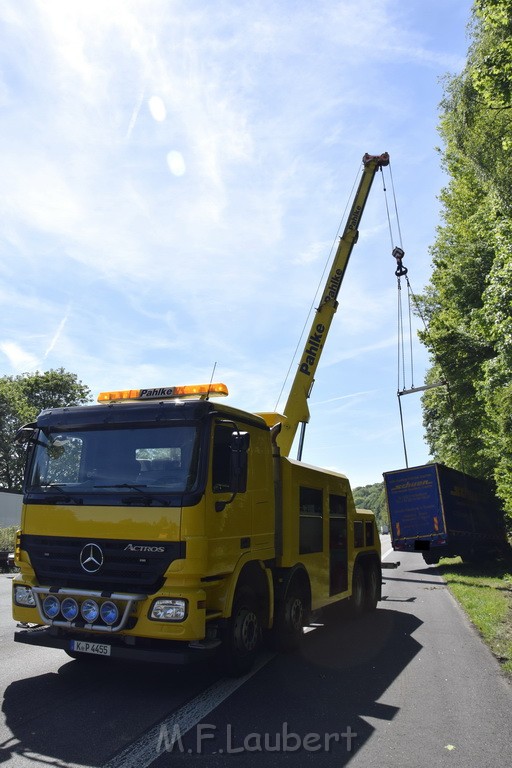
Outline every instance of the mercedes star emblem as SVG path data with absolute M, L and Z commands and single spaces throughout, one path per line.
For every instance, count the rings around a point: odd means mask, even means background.
M 98 571 L 103 564 L 104 559 L 102 550 L 97 544 L 89 543 L 84 546 L 80 554 L 80 564 L 83 570 L 89 573 L 94 573 Z

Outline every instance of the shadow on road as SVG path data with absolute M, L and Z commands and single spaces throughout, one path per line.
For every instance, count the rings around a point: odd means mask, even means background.
M 185 700 L 194 697 L 218 677 L 213 670 L 205 670 L 201 664 L 194 668 L 114 662 L 99 658 L 78 661 L 66 660 L 57 671 L 17 681 L 7 687 L 2 708 L 7 726 L 14 736 L 10 741 L 0 745 L 0 764 L 15 756 L 22 755 L 26 765 L 67 766 L 70 762 L 94 766 L 103 764 L 110 755 L 131 741 Z M 68 657 L 57 652 L 63 660 Z
M 406 578 L 402 576 L 398 577 L 392 576 L 386 576 L 386 582 L 408 582 L 423 586 L 424 584 L 440 587 L 446 586 L 445 582 L 438 580 L 429 580 L 422 578 Z M 431 569 L 426 569 L 410 571 L 408 573 L 432 575 L 438 574 L 438 571 L 433 568 Z
M 310 751 L 314 754 L 316 768 L 346 765 L 376 731 L 370 719 L 392 721 L 398 711 L 397 707 L 378 701 L 422 647 L 412 636 L 421 623 L 417 618 L 404 612 L 387 609 L 350 621 L 335 611 L 320 625 L 306 636 L 304 646 L 300 653 L 277 657 L 208 717 L 213 739 L 199 746 L 209 768 L 226 766 L 226 754 L 245 757 L 251 768 L 284 765 L 302 766 Z M 179 752 L 174 746 L 171 754 L 164 754 L 153 767 L 160 768 L 174 764 L 186 764 L 198 756 L 198 734 L 192 730 L 182 741 Z
M 398 710 L 378 700 L 422 647 L 412 636 L 421 623 L 415 616 L 392 609 L 380 610 L 351 621 L 334 610 L 324 623 L 308 633 L 300 653 L 276 657 L 208 716 L 208 722 L 215 725 L 216 737 L 203 744 L 201 754 L 208 757 L 208 767 L 226 764 L 226 729 L 229 725 L 232 746 L 251 758 L 250 766 L 286 763 L 302 764 L 309 751 L 314 751 L 317 768 L 322 765 L 345 765 L 373 733 L 374 728 L 365 718 L 392 720 Z M 27 765 L 49 764 L 67 767 L 71 763 L 99 766 L 174 710 L 212 684 L 216 680 L 215 670 L 104 663 L 102 659 L 90 664 L 73 661 L 63 664 L 58 671 L 14 682 L 6 690 L 3 707 L 6 723 L 14 739 L 0 747 L 0 763 L 21 754 Z M 197 759 L 197 736 L 193 729 L 183 738 L 182 751 L 162 754 L 155 766 Z M 281 735 L 280 749 L 276 749 L 276 734 L 284 734 L 283 728 L 298 735 L 301 747 L 286 751 Z M 318 734 L 320 741 L 303 742 L 309 734 Z M 269 750 L 257 749 L 258 739 L 261 748 L 267 733 Z M 337 740 L 332 737 L 326 747 L 325 736 L 329 734 L 340 734 Z M 306 745 L 320 745 L 319 749 L 308 749 Z

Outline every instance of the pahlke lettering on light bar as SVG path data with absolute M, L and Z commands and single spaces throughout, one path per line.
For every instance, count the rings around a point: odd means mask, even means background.
M 145 398 L 150 399 L 162 397 L 164 398 L 176 396 L 174 387 L 169 387 L 165 388 L 141 389 L 139 396 L 141 400 Z
M 221 383 L 152 388 L 134 389 L 103 392 L 98 395 L 98 402 L 112 402 L 122 400 L 143 400 L 185 398 L 192 398 L 196 397 L 203 398 L 210 396 L 224 396 L 228 395 L 228 390 L 225 384 Z

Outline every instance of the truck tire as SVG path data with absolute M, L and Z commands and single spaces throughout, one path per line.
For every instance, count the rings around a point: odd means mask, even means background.
M 283 600 L 281 604 L 277 606 L 274 634 L 278 650 L 286 652 L 293 651 L 300 647 L 304 634 L 304 625 L 307 620 L 307 607 L 306 598 L 302 587 L 296 577 L 289 585 Z
M 227 622 L 224 632 L 222 652 L 222 664 L 224 672 L 230 676 L 234 677 L 242 675 L 250 671 L 257 657 L 261 644 L 262 630 L 257 598 L 253 590 L 248 587 L 242 587 L 236 594 L 234 599 L 231 618 Z
M 376 610 L 377 605 L 380 595 L 380 590 L 382 578 L 380 568 L 375 563 L 371 563 L 365 570 L 365 604 L 364 609 L 369 612 Z
M 362 568 L 358 563 L 354 567 L 352 582 L 352 594 L 350 601 L 351 613 L 355 616 L 359 616 L 364 612 L 366 603 L 366 582 L 364 573 Z

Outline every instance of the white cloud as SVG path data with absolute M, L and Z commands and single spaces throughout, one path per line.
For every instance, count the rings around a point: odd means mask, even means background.
M 403 181 L 405 210 L 413 240 L 422 229 L 422 250 L 434 230 L 440 177 L 433 152 L 439 74 L 460 61 L 460 51 L 452 48 L 455 9 L 437 0 L 431 4 L 398 4 L 385 0 L 320 0 L 316 3 L 270 2 L 205 3 L 200 0 L 89 0 L 34 0 L 32 5 L 6 0 L 0 9 L 2 34 L 0 100 L 9 106 L 0 114 L 2 182 L 0 190 L 0 291 L 6 308 L 0 348 L 6 365 L 17 371 L 44 364 L 74 370 L 92 389 L 207 380 L 215 361 L 240 407 L 272 407 L 314 294 L 363 152 L 391 151 L 395 176 Z M 373 371 L 354 374 L 370 358 L 379 372 L 395 343 L 395 285 L 380 201 L 373 189 L 318 376 L 319 399 L 362 405 L 352 393 L 371 391 Z M 435 22 L 436 10 L 443 9 L 446 31 Z M 335 378 L 342 371 L 343 390 Z
M 0 343 L 0 350 L 8 360 L 9 365 L 14 373 L 20 373 L 34 370 L 38 364 L 37 358 L 30 353 L 20 347 L 18 343 L 10 341 L 5 341 Z
M 145 93 L 144 87 L 142 88 L 139 96 L 133 108 L 129 121 L 125 137 L 126 141 L 129 141 L 134 128 L 137 121 L 138 116 L 144 101 Z
M 69 316 L 69 309 L 65 315 L 60 322 L 55 333 L 52 338 L 47 348 L 44 353 L 43 358 L 45 359 L 51 354 L 63 332 L 65 326 Z

